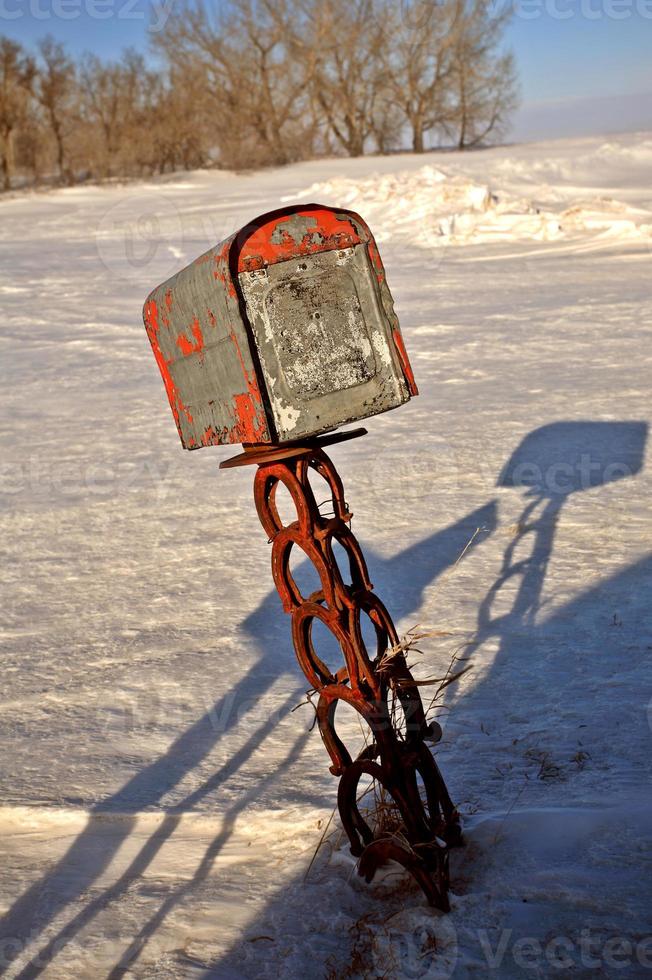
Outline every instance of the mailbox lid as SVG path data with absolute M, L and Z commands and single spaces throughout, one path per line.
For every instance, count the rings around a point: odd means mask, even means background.
M 287 441 L 321 433 L 349 421 L 360 419 L 397 407 L 418 392 L 404 346 L 380 255 L 368 226 L 357 213 L 310 203 L 262 216 L 235 236 L 233 264 L 262 371 L 278 441 Z
M 347 247 L 316 251 L 239 273 L 239 282 L 263 372 L 278 441 L 286 441 L 319 434 L 339 425 L 398 407 L 409 399 L 410 394 L 392 338 L 392 325 L 385 312 L 365 242 Z

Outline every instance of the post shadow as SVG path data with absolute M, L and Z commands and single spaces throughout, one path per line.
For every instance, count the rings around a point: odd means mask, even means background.
M 296 703 L 305 687 L 291 648 L 288 619 L 283 612 L 275 589 L 243 623 L 243 634 L 260 651 L 260 657 L 245 673 L 238 683 L 177 739 L 168 751 L 125 783 L 123 787 L 91 809 L 88 824 L 56 866 L 23 893 L 0 922 L 0 942 L 6 965 L 19 954 L 25 941 L 37 938 L 52 920 L 83 894 L 107 868 L 117 851 L 135 827 L 138 811 L 156 806 L 190 772 L 203 761 L 229 726 L 216 727 L 215 719 L 229 713 L 238 700 L 263 696 L 280 673 L 292 669 L 298 681 L 284 705 L 284 711 Z M 494 500 L 450 526 L 435 533 L 387 560 L 371 554 L 369 564 L 379 595 L 385 594 L 397 620 L 419 609 L 425 588 L 456 560 L 478 527 L 489 533 L 495 528 L 495 504 Z M 267 719 L 228 763 L 196 791 L 175 806 L 165 807 L 166 817 L 162 825 L 143 846 L 121 878 L 76 914 L 75 918 L 50 939 L 19 974 L 19 980 L 37 977 L 48 966 L 52 958 L 99 912 L 122 895 L 133 878 L 142 874 L 177 827 L 179 816 L 240 769 L 274 729 L 273 719 Z M 129 816 L 104 852 L 98 853 L 94 824 L 109 812 Z M 217 839 L 220 847 L 210 846 L 211 864 L 230 833 L 223 830 Z M 190 890 L 184 885 L 178 899 L 165 899 L 165 914 Z M 133 955 L 137 956 L 151 933 L 146 926 Z M 306 736 L 300 735 L 289 755 L 294 759 Z M 231 827 L 239 806 L 230 809 L 226 827 Z M 48 906 L 39 910 L 39 897 L 48 895 Z M 156 914 L 156 928 L 162 921 Z M 479 542 L 477 537 L 470 550 Z

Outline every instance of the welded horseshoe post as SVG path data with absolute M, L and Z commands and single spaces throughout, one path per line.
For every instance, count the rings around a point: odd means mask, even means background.
M 378 251 L 370 229 L 356 213 L 316 205 L 302 205 L 263 215 L 205 254 L 152 292 L 144 307 L 145 323 L 183 446 L 188 449 L 242 442 L 244 451 L 220 466 L 255 465 L 254 494 L 258 516 L 271 544 L 272 574 L 284 608 L 291 618 L 292 637 L 299 664 L 316 698 L 319 730 L 338 781 L 338 808 L 361 874 L 370 882 L 379 866 L 396 860 L 414 876 L 432 905 L 448 910 L 448 849 L 460 841 L 459 819 L 429 746 L 441 734 L 437 723 L 428 725 L 417 686 L 413 682 L 389 612 L 373 590 L 361 548 L 350 528 L 351 518 L 340 477 L 324 449 L 331 444 L 365 434 L 364 428 L 335 432 L 338 427 L 398 407 L 418 394 Z M 353 759 L 336 729 L 335 710 L 341 700 L 354 708 L 369 726 L 372 741 Z M 390 829 L 359 806 L 361 789 L 373 780 L 397 816 Z M 312 640 L 315 620 L 332 632 L 341 653 L 341 666 L 333 672 L 321 658 Z M 302 552 L 318 573 L 319 589 L 304 596 L 290 571 L 292 550 Z M 280 516 L 275 497 L 281 486 L 289 493 L 296 515 L 287 525 Z M 310 478 L 325 482 L 329 501 L 317 503 Z M 343 572 L 333 555 L 336 543 L 344 549 L 349 567 Z M 369 621 L 376 639 L 373 650 L 363 640 Z

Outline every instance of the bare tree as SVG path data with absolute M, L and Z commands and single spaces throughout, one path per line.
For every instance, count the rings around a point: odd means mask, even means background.
M 20 172 L 21 176 L 28 177 L 31 183 L 38 184 L 51 168 L 52 162 L 52 139 L 48 126 L 38 112 L 28 112 L 15 131 L 14 146 L 14 151 L 16 170 Z
M 450 97 L 450 78 L 452 70 L 452 52 L 458 30 L 459 13 L 458 0 L 404 0 L 400 7 L 393 8 L 388 12 L 386 29 L 392 41 L 385 48 L 385 82 L 389 100 L 402 114 L 410 130 L 412 150 L 417 153 L 424 152 L 426 136 L 434 130 L 442 129 L 451 112 Z
M 365 152 L 369 136 L 386 140 L 389 128 L 386 124 L 390 113 L 381 109 L 382 71 L 382 46 L 387 42 L 383 24 L 384 9 L 379 0 L 306 0 L 297 7 L 301 14 L 293 19 L 292 52 L 303 65 L 305 84 L 309 87 L 312 108 L 318 125 L 325 124 L 337 147 L 350 156 L 359 156 Z
M 204 75 L 204 103 L 212 118 L 213 137 L 220 151 L 222 162 L 231 166 L 286 163 L 302 154 L 301 139 L 311 140 L 303 74 L 288 56 L 288 9 L 285 0 L 246 0 L 223 4 L 216 13 L 211 14 L 202 0 L 190 0 L 183 8 L 177 8 L 169 23 L 169 29 L 158 41 L 171 65 L 183 75 L 201 65 Z
M 371 122 L 371 133 L 378 153 L 386 154 L 393 150 L 399 149 L 402 145 L 405 122 L 402 112 L 392 101 L 389 97 L 386 89 L 383 85 L 378 91 L 373 110 Z
M 71 183 L 72 177 L 67 163 L 66 150 L 66 137 L 73 120 L 76 89 L 76 74 L 75 65 L 68 56 L 63 45 L 55 41 L 52 36 L 47 36 L 38 43 L 40 62 L 34 83 L 34 94 L 43 109 L 55 141 L 58 173 L 60 178 Z
M 502 136 L 511 114 L 518 102 L 515 68 L 512 53 L 500 51 L 504 30 L 511 14 L 511 7 L 498 8 L 484 0 L 460 0 L 460 28 L 456 34 L 452 62 L 451 87 L 455 102 L 455 111 L 448 130 L 456 135 L 457 148 L 463 149 L 479 145 L 491 135 Z
M 139 138 L 136 128 L 137 120 L 143 109 L 143 88 L 146 78 L 144 58 L 132 49 L 128 49 L 124 53 L 120 62 L 103 62 L 94 55 L 88 55 L 83 59 L 80 71 L 81 92 L 81 115 L 88 128 L 96 128 L 100 135 L 99 146 L 100 152 L 92 167 L 101 176 L 113 176 L 119 172 L 129 173 L 134 161 L 134 150 Z
M 14 142 L 17 128 L 24 122 L 28 115 L 31 96 L 31 88 L 35 72 L 35 65 L 33 59 L 27 55 L 21 45 L 5 37 L 0 37 L 0 155 L 4 190 L 10 190 L 14 171 Z
M 117 155 L 120 131 L 123 124 L 121 82 L 118 65 L 104 65 L 96 55 L 88 55 L 83 58 L 80 70 L 80 78 L 82 93 L 81 111 L 82 117 L 88 128 L 95 128 L 100 136 L 99 142 L 101 158 L 90 165 L 101 177 L 111 174 L 113 158 Z
M 146 139 L 135 139 L 135 158 L 141 169 L 151 173 L 169 170 L 199 168 L 209 163 L 207 128 L 207 121 L 210 117 L 206 110 L 202 87 L 203 75 L 196 69 L 173 68 L 169 78 L 151 72 L 147 73 L 143 85 L 143 103 L 136 122 L 136 128 L 147 135 Z
M 400 147 L 408 133 L 413 151 L 422 152 L 438 138 L 454 139 L 462 149 L 501 135 L 516 102 L 513 58 L 501 48 L 508 12 L 496 8 L 496 0 L 388 0 L 219 0 L 179 0 L 165 31 L 155 39 L 164 67 L 156 71 L 135 51 L 126 51 L 119 61 L 107 62 L 88 54 L 77 64 L 51 36 L 38 43 L 39 65 L 15 42 L 0 38 L 0 168 L 5 189 L 11 187 L 15 170 L 35 180 L 55 167 L 61 180 L 138 175 L 215 164 L 237 168 L 284 164 L 316 154 L 357 156 L 374 149 L 384 153 Z

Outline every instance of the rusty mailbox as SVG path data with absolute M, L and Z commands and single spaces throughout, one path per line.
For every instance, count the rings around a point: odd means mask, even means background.
M 354 212 L 312 204 L 286 208 L 261 216 L 155 289 L 145 303 L 144 318 L 182 442 L 186 449 L 225 443 L 280 444 L 318 435 L 342 424 L 393 409 L 417 392 L 379 254 L 367 224 Z
M 351 516 L 340 476 L 323 448 L 332 442 L 365 434 L 365 429 L 323 435 L 343 424 L 395 408 L 417 393 L 378 250 L 367 224 L 354 212 L 306 204 L 259 217 L 153 291 L 145 304 L 145 322 L 183 445 L 189 449 L 224 443 L 243 443 L 246 451 L 219 466 L 255 465 L 254 496 L 257 513 L 272 547 L 272 574 L 284 608 L 292 619 L 292 639 L 299 664 L 309 684 L 319 731 L 331 761 L 331 772 L 339 778 L 338 809 L 361 875 L 371 880 L 379 866 L 392 859 L 410 871 L 434 906 L 448 909 L 448 852 L 460 839 L 459 817 L 426 740 L 437 741 L 442 731 L 435 721 L 430 724 L 391 616 L 373 589 L 362 550 L 351 529 Z M 336 708 L 345 701 L 359 713 L 372 734 L 372 740 L 354 759 L 337 732 Z M 371 777 L 393 803 L 392 830 L 388 831 L 386 804 L 380 824 L 364 814 L 359 804 L 362 784 Z M 290 556 L 294 548 L 312 564 L 321 581 L 318 591 L 304 596 L 292 572 Z M 331 632 L 341 652 L 341 666 L 331 669 L 320 654 L 312 626 L 317 622 Z M 276 504 L 276 493 L 284 485 L 296 507 L 296 519 L 284 524 Z M 309 479 L 315 472 L 326 482 L 330 499 L 318 502 Z M 333 549 L 339 543 L 348 557 L 348 569 L 340 568 Z M 369 620 L 372 642 L 362 628 Z

